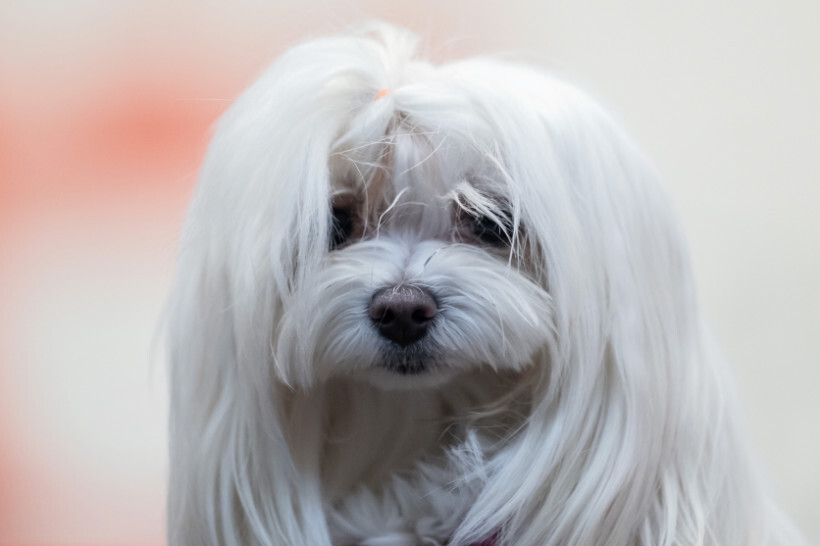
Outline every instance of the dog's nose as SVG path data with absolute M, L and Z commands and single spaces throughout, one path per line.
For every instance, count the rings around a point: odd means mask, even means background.
M 382 336 L 404 347 L 424 337 L 431 321 L 437 312 L 437 306 L 431 294 L 426 290 L 417 286 L 405 285 L 400 285 L 386 288 L 376 292 L 371 301 L 369 309 L 369 315 Z

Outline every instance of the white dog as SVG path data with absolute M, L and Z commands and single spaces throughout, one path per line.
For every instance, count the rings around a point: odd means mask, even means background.
M 172 546 L 636 545 L 795 545 L 802 542 L 762 493 L 736 423 L 732 390 L 699 318 L 690 265 L 677 222 L 651 164 L 597 105 L 577 90 L 538 71 L 486 58 L 436 66 L 414 59 L 415 37 L 400 29 L 376 24 L 352 35 L 316 40 L 287 51 L 236 103 L 219 123 L 202 172 L 185 231 L 171 312 L 172 393 L 169 541 Z

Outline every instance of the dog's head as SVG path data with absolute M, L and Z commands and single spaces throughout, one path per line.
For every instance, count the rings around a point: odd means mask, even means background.
M 349 376 L 393 388 L 438 385 L 468 369 L 520 370 L 557 348 L 562 327 L 569 336 L 587 320 L 598 320 L 613 300 L 611 263 L 622 264 L 667 234 L 662 223 L 646 241 L 633 240 L 643 230 L 652 197 L 634 198 L 637 181 L 623 167 L 639 165 L 641 177 L 651 171 L 624 153 L 619 134 L 606 116 L 577 90 L 530 69 L 491 60 L 472 60 L 437 67 L 411 59 L 414 37 L 377 27 L 382 39 L 366 36 L 314 41 L 289 51 L 243 96 L 221 122 L 204 170 L 191 222 L 204 224 L 188 229 L 225 258 L 221 267 L 235 293 L 225 303 L 260 338 L 236 341 L 244 351 L 256 344 L 269 353 L 280 380 L 306 386 L 335 376 Z

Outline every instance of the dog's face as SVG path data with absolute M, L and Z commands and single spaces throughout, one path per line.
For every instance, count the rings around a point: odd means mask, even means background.
M 330 182 L 327 201 L 316 207 L 315 215 L 327 215 L 328 230 L 325 256 L 302 282 L 284 308 L 275 346 L 282 348 L 311 347 L 313 352 L 305 360 L 313 366 L 312 374 L 318 381 L 346 375 L 386 388 L 406 389 L 439 385 L 469 370 L 520 370 L 531 362 L 534 353 L 545 346 L 550 298 L 528 256 L 535 251 L 527 235 L 527 219 L 520 216 L 517 193 L 504 183 L 504 174 L 446 134 L 435 134 L 395 121 L 378 141 L 347 141 L 329 157 Z M 299 345 L 285 342 L 290 337 L 300 337 Z M 279 354 L 282 359 L 292 359 L 293 355 Z

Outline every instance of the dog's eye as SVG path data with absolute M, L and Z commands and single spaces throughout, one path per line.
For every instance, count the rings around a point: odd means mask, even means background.
M 503 211 L 499 216 L 495 218 L 488 216 L 476 216 L 471 218 L 471 226 L 472 234 L 481 241 L 487 244 L 498 246 L 509 244 L 511 240 L 512 228 L 512 224 L 511 215 Z
M 346 208 L 340 208 L 334 207 L 332 210 L 333 215 L 329 239 L 329 247 L 332 250 L 343 244 L 351 236 L 353 229 L 353 217 L 351 211 Z

